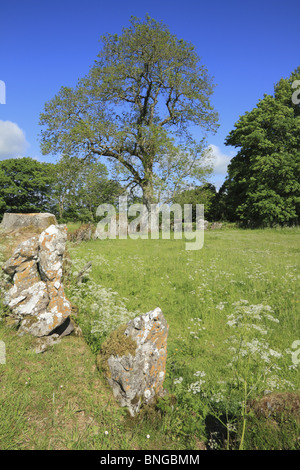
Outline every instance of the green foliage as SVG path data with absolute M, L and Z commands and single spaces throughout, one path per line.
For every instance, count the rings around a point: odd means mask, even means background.
M 102 37 L 103 47 L 88 75 L 79 81 L 75 88 L 62 87 L 58 94 L 46 104 L 39 121 L 42 126 L 41 145 L 43 154 L 71 155 L 86 158 L 107 156 L 116 174 L 131 187 L 138 187 L 142 190 L 144 202 L 148 205 L 167 191 L 176 192 L 192 179 L 198 181 L 209 171 L 209 166 L 203 158 L 204 141 L 195 140 L 192 132 L 193 126 L 210 131 L 216 129 L 217 116 L 210 103 L 213 88 L 212 81 L 196 53 L 193 45 L 172 35 L 166 26 L 146 16 L 145 21 L 132 17 L 128 28 L 124 28 L 121 35 L 111 34 Z
M 123 190 L 119 183 L 108 178 L 108 172 L 106 166 L 102 163 L 89 160 L 85 161 L 74 157 L 65 156 L 54 166 L 55 177 L 52 189 L 52 197 L 56 204 L 56 211 L 59 215 L 59 220 L 79 220 L 83 222 L 95 221 L 97 207 L 102 203 L 114 203 L 117 197 Z
M 296 436 L 299 436 L 300 427 L 299 420 L 291 415 L 289 416 L 284 413 L 280 413 L 275 419 L 269 418 L 269 419 L 253 416 L 248 417 L 248 427 L 245 439 L 245 450 L 294 450 L 300 450 L 300 443 Z
M 1 189 L 0 202 L 0 214 L 7 212 L 52 212 L 57 215 L 60 222 L 68 220 L 79 220 L 83 222 L 95 221 L 97 207 L 102 203 L 114 203 L 116 199 L 123 189 L 118 182 L 109 179 L 106 166 L 101 163 L 92 161 L 86 162 L 78 159 L 64 156 L 57 164 L 39 162 L 31 158 L 10 159 L 0 162 L 0 185 Z
M 107 337 L 122 324 L 127 324 L 127 322 L 135 316 L 135 312 L 131 312 L 126 308 L 125 303 L 126 299 L 121 298 L 112 288 L 103 286 L 86 275 L 79 285 L 76 281 L 78 274 L 86 264 L 80 258 L 72 260 L 72 274 L 67 287 L 68 296 L 72 299 L 73 303 L 78 307 L 79 313 L 77 321 L 81 328 L 84 336 L 87 342 L 94 353 L 98 353 Z M 84 242 L 76 247 L 72 246 L 72 254 L 76 253 L 76 250 L 85 251 L 90 242 Z M 93 253 L 92 260 L 93 264 L 97 263 L 102 264 L 104 261 L 100 253 Z
M 299 450 L 299 365 L 293 364 L 291 346 L 299 333 L 299 228 L 261 230 L 206 231 L 204 249 L 195 252 L 185 251 L 181 240 L 94 240 L 76 245 L 69 244 L 74 269 L 80 270 L 89 260 L 93 260 L 92 270 L 80 285 L 73 284 L 68 293 L 80 310 L 76 319 L 84 329 L 85 339 L 89 329 L 96 347 L 96 338 L 101 339 L 134 316 L 160 305 L 169 324 L 167 372 L 164 384 L 167 394 L 133 418 L 117 406 L 109 388 L 95 368 L 95 356 L 81 337 L 69 335 L 52 349 L 37 355 L 34 351 L 35 337 L 19 336 L 0 319 L 0 339 L 6 343 L 6 364 L 0 365 L 0 449 L 22 449 L 150 450 L 199 450 L 205 446 L 210 449 L 238 449 L 243 435 L 243 449 L 266 450 L 276 449 Z M 0 244 L 0 257 L 3 261 L 5 250 Z M 245 397 L 249 400 L 245 409 Z M 269 392 L 261 397 L 263 391 Z
M 53 182 L 53 164 L 39 162 L 31 158 L 27 157 L 25 158 L 4 160 L 0 162 L 0 185 L 1 189 L 0 202 L 0 214 L 6 212 L 30 212 L 51 211 L 52 206 L 51 195 L 51 190 Z
M 292 85 L 293 81 L 300 78 L 300 66 L 292 74 L 288 79 L 282 79 L 274 86 L 274 96 L 266 95 L 260 100 L 255 108 L 241 117 L 235 125 L 235 129 L 230 132 L 225 143 L 240 149 L 237 154 L 232 160 L 228 168 L 228 175 L 222 189 L 225 215 L 229 220 L 236 220 L 256 226 L 266 225 L 270 226 L 278 224 L 295 224 L 299 223 L 300 209 L 300 137 L 299 131 L 300 123 L 300 106 L 292 102 L 293 89 Z
M 215 186 L 209 183 L 206 183 L 201 186 L 192 189 L 186 190 L 182 192 L 175 196 L 172 202 L 180 204 L 182 207 L 186 204 L 193 204 L 192 213 L 193 222 L 197 221 L 196 220 L 196 204 L 204 204 L 204 215 L 205 219 L 209 221 L 213 221 L 218 218 L 217 197 L 218 195 Z

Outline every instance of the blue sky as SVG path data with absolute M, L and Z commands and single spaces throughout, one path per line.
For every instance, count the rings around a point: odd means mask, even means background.
M 240 116 L 253 108 L 264 93 L 273 93 L 273 84 L 283 77 L 287 77 L 299 65 L 300 37 L 300 0 L 291 0 L 287 3 L 276 0 L 229 1 L 173 0 L 126 0 L 80 0 L 11 0 L 0 4 L 0 78 L 6 85 L 6 104 L 0 104 L 0 160 L 7 157 L 28 156 L 43 161 L 55 161 L 54 157 L 41 155 L 39 144 L 39 115 L 45 103 L 57 93 L 61 86 L 72 86 L 87 73 L 101 47 L 100 36 L 106 33 L 121 33 L 122 27 L 128 26 L 131 15 L 144 18 L 147 13 L 153 18 L 166 24 L 174 35 L 194 44 L 198 53 L 217 86 L 211 102 L 220 115 L 220 126 L 217 134 L 208 136 L 208 143 L 213 146 L 215 154 L 215 171 L 211 180 L 219 187 L 226 175 L 226 165 L 234 154 L 234 149 L 224 146 L 224 140 Z

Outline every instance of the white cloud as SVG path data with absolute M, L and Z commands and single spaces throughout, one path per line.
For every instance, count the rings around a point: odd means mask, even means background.
M 225 177 L 227 173 L 227 168 L 230 162 L 230 161 L 234 155 L 234 151 L 230 151 L 228 155 L 222 153 L 219 147 L 213 144 L 209 145 L 209 149 L 210 148 L 212 152 L 213 174 L 219 176 L 223 176 Z
M 26 140 L 25 134 L 23 130 L 15 123 L 10 121 L 0 121 L 0 161 L 9 158 L 21 157 L 25 155 L 24 154 L 29 144 Z

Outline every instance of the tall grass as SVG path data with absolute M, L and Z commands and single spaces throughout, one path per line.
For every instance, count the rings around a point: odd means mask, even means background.
M 73 301 L 79 305 L 79 322 L 92 349 L 96 352 L 109 332 L 121 323 L 136 315 L 153 309 L 158 306 L 162 309 L 170 327 L 168 346 L 167 377 L 165 383 L 170 395 L 175 395 L 177 402 L 177 413 L 173 414 L 169 428 L 180 439 L 196 436 L 208 439 L 204 424 L 210 415 L 225 428 L 227 445 L 234 441 L 236 447 L 245 448 L 247 444 L 247 402 L 271 392 L 300 391 L 299 368 L 292 360 L 292 343 L 300 338 L 299 307 L 299 229 L 273 230 L 222 230 L 205 232 L 204 247 L 198 251 L 186 251 L 184 240 L 95 240 L 70 247 L 75 275 L 88 260 L 93 262 L 92 271 L 80 286 L 73 286 L 69 293 Z M 211 447 L 220 445 L 214 437 L 211 431 Z
M 227 230 L 205 231 L 204 247 L 198 251 L 185 251 L 185 240 L 95 240 L 67 246 L 72 259 L 72 274 L 65 280 L 68 296 L 79 309 L 76 319 L 83 331 L 84 339 L 70 336 L 44 354 L 36 355 L 33 351 L 35 338 L 18 336 L 17 331 L 8 327 L 0 304 L 0 339 L 6 343 L 6 364 L 0 364 L 0 449 L 201 449 L 205 446 L 210 449 L 299 449 L 299 403 L 300 375 L 294 346 L 300 338 L 299 257 L 299 229 L 251 230 Z M 135 316 L 157 307 L 161 308 L 170 326 L 168 342 L 167 375 L 164 385 L 168 393 L 151 407 L 145 407 L 134 419 L 118 407 L 107 384 L 95 366 L 95 355 L 108 334 L 120 324 Z M 252 403 L 263 397 L 287 393 L 296 403 L 292 412 L 276 414 L 273 408 L 267 409 L 267 418 L 256 415 Z M 77 274 L 88 261 L 92 261 L 92 268 L 78 286 L 75 281 Z M 0 256 L 3 262 L 5 250 L 0 244 Z

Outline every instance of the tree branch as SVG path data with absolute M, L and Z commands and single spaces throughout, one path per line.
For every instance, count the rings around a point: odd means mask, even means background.
M 118 160 L 121 163 L 131 172 L 134 177 L 134 181 L 138 184 L 142 184 L 142 179 L 139 174 L 137 170 L 132 166 L 130 162 L 129 162 L 122 156 L 121 151 L 118 153 L 114 152 L 107 148 L 105 148 L 102 150 L 96 149 L 92 146 L 91 145 L 90 150 L 90 151 L 100 156 L 106 156 L 111 157 Z

